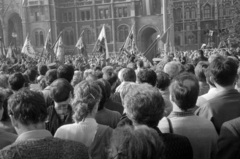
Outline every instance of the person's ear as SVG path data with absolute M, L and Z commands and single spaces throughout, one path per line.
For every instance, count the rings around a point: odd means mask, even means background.
M 12 116 L 14 115 L 9 115 L 11 120 L 12 126 L 18 128 L 18 124 L 17 120 Z
M 215 84 L 215 81 L 211 75 L 210 77 L 210 82 L 214 84 Z

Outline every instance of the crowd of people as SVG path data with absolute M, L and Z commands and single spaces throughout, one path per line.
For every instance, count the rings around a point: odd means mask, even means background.
M 46 64 L 44 60 L 23 57 L 19 60 L 13 61 L 3 60 L 1 64 L 0 81 L 0 159 L 128 159 L 235 159 L 240 158 L 240 86 L 239 49 L 215 49 L 209 50 L 201 50 L 181 52 L 163 55 L 153 59 L 153 64 L 142 55 L 134 55 L 130 57 L 120 56 L 114 56 L 106 63 L 101 63 L 100 57 L 90 56 L 87 65 L 81 58 L 74 56 L 66 56 L 66 64 L 54 63 Z

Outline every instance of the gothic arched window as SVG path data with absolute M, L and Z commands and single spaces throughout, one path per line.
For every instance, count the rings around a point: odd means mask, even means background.
M 35 44 L 38 48 L 39 44 L 39 34 L 37 30 L 35 33 Z
M 188 8 L 186 8 L 185 13 L 185 17 L 186 19 L 190 19 L 190 9 Z
M 210 5 L 206 5 L 204 8 L 204 17 L 206 18 L 210 18 L 211 16 L 211 9 Z
M 230 11 L 231 9 L 229 4 L 226 4 L 224 8 L 224 15 L 226 16 L 230 16 Z
M 44 46 L 44 36 L 42 31 L 40 31 L 40 46 Z
M 196 10 L 193 6 L 193 8 L 191 8 L 191 17 L 192 19 L 196 19 Z
M 118 41 L 120 42 L 124 42 L 126 39 L 129 33 L 129 29 L 128 28 L 126 25 L 123 25 L 119 27 L 118 30 Z

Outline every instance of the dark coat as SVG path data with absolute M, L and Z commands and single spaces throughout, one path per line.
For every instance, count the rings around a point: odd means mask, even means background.
M 240 159 L 240 117 L 233 120 L 226 122 L 223 124 L 221 129 L 220 134 L 218 141 L 218 146 L 217 159 Z
M 203 117 L 211 121 L 214 125 L 219 135 L 221 127 L 224 122 L 231 120 L 235 118 L 240 117 L 240 94 L 237 90 L 233 89 L 232 89 L 217 94 L 216 97 L 208 101 L 202 106 L 197 110 L 196 110 L 195 114 L 201 117 Z

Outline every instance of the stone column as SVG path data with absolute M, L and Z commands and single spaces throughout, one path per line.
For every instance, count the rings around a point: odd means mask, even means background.
M 111 0 L 111 17 L 112 21 L 111 19 L 112 25 L 112 30 L 111 28 L 112 32 L 112 36 L 113 40 L 112 39 L 113 45 L 113 52 L 117 53 L 115 52 L 117 51 L 116 48 L 116 37 L 115 26 L 114 11 L 114 0 Z
M 197 3 L 197 22 L 198 36 L 198 48 L 202 47 L 201 46 L 201 9 L 200 0 L 198 0 Z
M 94 35 L 94 41 L 96 41 L 98 37 L 96 36 L 98 36 L 97 33 L 97 24 L 96 19 L 97 21 L 96 12 L 96 8 L 97 10 L 95 3 L 95 1 L 92 1 L 93 5 L 92 8 L 92 12 L 93 16 L 92 14 L 93 21 Z
M 75 27 L 76 35 L 75 33 L 76 36 L 75 37 L 77 41 L 78 39 L 80 35 L 79 36 L 78 23 L 78 9 L 77 5 L 76 0 L 74 0 L 74 4 L 75 4 L 74 10 L 75 16 L 74 15 L 75 19 L 74 18 L 75 22 Z
M 165 33 L 168 27 L 168 19 L 167 4 L 167 0 L 162 0 L 163 4 L 162 2 L 163 8 L 163 30 Z M 167 46 L 168 45 L 164 44 L 164 50 L 167 51 Z

